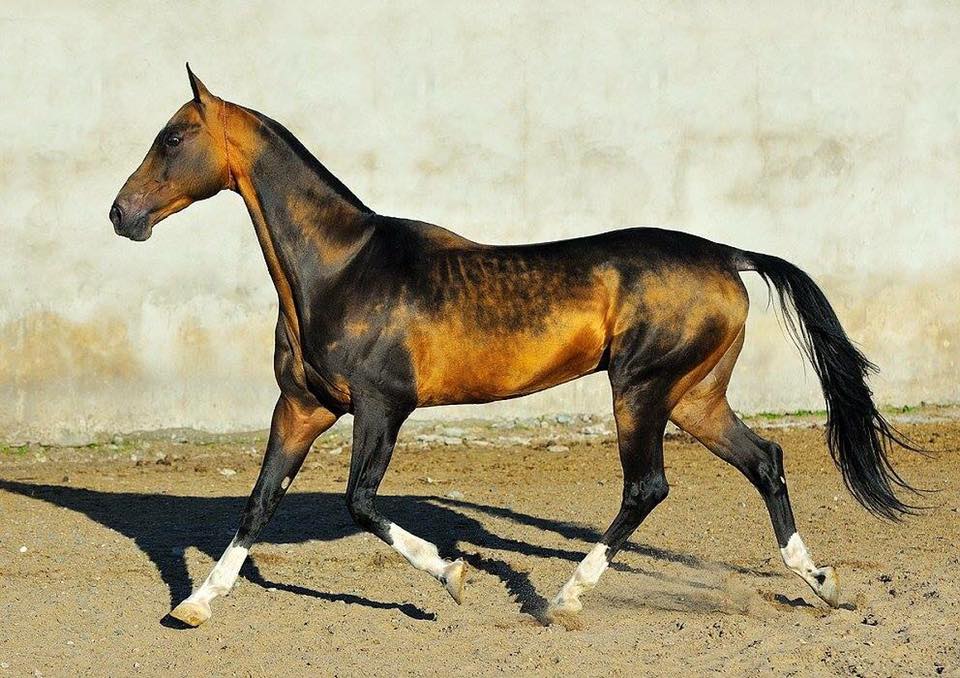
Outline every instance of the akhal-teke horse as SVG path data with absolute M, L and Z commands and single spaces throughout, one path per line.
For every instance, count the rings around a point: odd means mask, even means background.
M 204 582 L 169 614 L 192 627 L 211 617 L 211 602 L 231 589 L 250 549 L 296 475 L 315 439 L 347 412 L 353 415 L 353 445 L 345 500 L 354 521 L 401 553 L 414 567 L 436 577 L 458 604 L 463 600 L 465 562 L 441 558 L 437 548 L 380 514 L 375 499 L 403 423 L 416 407 L 497 401 L 536 392 L 599 371 L 608 372 L 624 483 L 621 506 L 613 522 L 552 600 L 546 618 L 579 612 L 581 595 L 592 588 L 631 534 L 668 493 L 663 456 L 664 431 L 669 420 L 744 474 L 760 493 L 768 509 L 784 563 L 832 607 L 840 603 L 838 579 L 833 568 L 817 566 L 798 533 L 788 495 L 780 445 L 757 435 L 732 411 L 725 393 L 743 342 L 749 300 L 739 273 L 754 270 L 776 291 L 791 333 L 814 367 L 826 399 L 828 448 L 852 495 L 873 514 L 894 519 L 912 510 L 894 491 L 911 489 L 887 461 L 891 442 L 911 446 L 880 415 L 865 379 L 874 367 L 848 338 L 824 294 L 806 273 L 781 258 L 734 248 L 685 233 L 649 228 L 635 228 L 553 242 L 512 246 L 478 244 L 437 225 L 376 214 L 325 168 L 287 129 L 264 115 L 212 95 L 187 67 L 194 97 L 173 115 L 120 191 L 108 214 L 116 233 L 136 241 L 146 240 L 159 221 L 225 189 L 239 193 L 246 205 L 279 299 L 274 365 L 279 392 L 262 467 L 235 536 Z

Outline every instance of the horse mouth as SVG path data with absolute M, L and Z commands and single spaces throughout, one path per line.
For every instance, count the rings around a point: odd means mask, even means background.
M 152 233 L 152 227 L 147 226 L 144 229 L 124 235 L 132 241 L 140 242 L 145 241 L 151 237 Z
M 125 223 L 117 224 L 113 227 L 117 235 L 128 238 L 133 241 L 141 242 L 149 239 L 152 234 L 153 225 L 148 214 L 143 214 Z

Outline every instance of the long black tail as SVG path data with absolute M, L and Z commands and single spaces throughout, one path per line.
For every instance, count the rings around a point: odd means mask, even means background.
M 821 383 L 827 411 L 827 441 L 832 458 L 842 474 L 846 486 L 858 501 L 872 514 L 894 520 L 919 508 L 902 502 L 894 492 L 898 488 L 917 493 L 897 472 L 890 463 L 888 454 L 891 442 L 916 451 L 921 451 L 899 434 L 878 411 L 866 378 L 877 369 L 849 339 L 824 294 L 810 277 L 796 266 L 775 256 L 739 251 L 734 256 L 734 263 L 740 271 L 755 270 L 778 294 L 786 326 L 798 346 L 810 360 Z

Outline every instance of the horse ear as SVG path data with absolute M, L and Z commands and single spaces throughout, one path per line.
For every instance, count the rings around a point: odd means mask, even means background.
M 190 68 L 189 63 L 187 63 L 186 66 L 194 100 L 198 104 L 202 105 L 208 100 L 212 98 L 211 94 L 204 84 L 197 77 Z

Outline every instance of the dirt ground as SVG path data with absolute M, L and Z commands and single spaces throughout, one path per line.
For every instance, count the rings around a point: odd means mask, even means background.
M 792 499 L 801 533 L 819 564 L 833 564 L 841 577 L 844 605 L 832 611 L 782 565 L 765 509 L 757 494 L 737 473 L 686 437 L 669 434 L 665 451 L 672 494 L 646 521 L 595 590 L 585 596 L 579 629 L 543 624 L 543 609 L 616 513 L 620 491 L 619 466 L 609 420 L 565 417 L 500 422 L 414 423 L 406 427 L 382 490 L 384 512 L 397 523 L 438 544 L 442 555 L 463 556 L 471 566 L 465 603 L 459 607 L 426 575 L 414 570 L 384 544 L 354 529 L 342 499 L 349 461 L 349 425 L 344 421 L 319 441 L 230 596 L 214 602 L 214 618 L 195 630 L 172 629 L 161 622 L 168 609 L 202 579 L 231 537 L 258 468 L 263 435 L 213 436 L 179 431 L 129 436 L 82 448 L 6 447 L 0 454 L 0 675 L 438 675 L 543 674 L 622 675 L 728 673 L 742 675 L 960 675 L 960 550 L 960 452 L 946 450 L 933 459 L 897 452 L 896 465 L 916 484 L 941 491 L 932 497 L 937 508 L 897 526 L 870 518 L 846 493 L 824 447 L 822 428 L 815 416 L 790 421 L 756 419 L 754 426 L 784 447 Z M 903 431 L 933 448 L 960 448 L 960 420 L 951 409 L 899 418 Z

